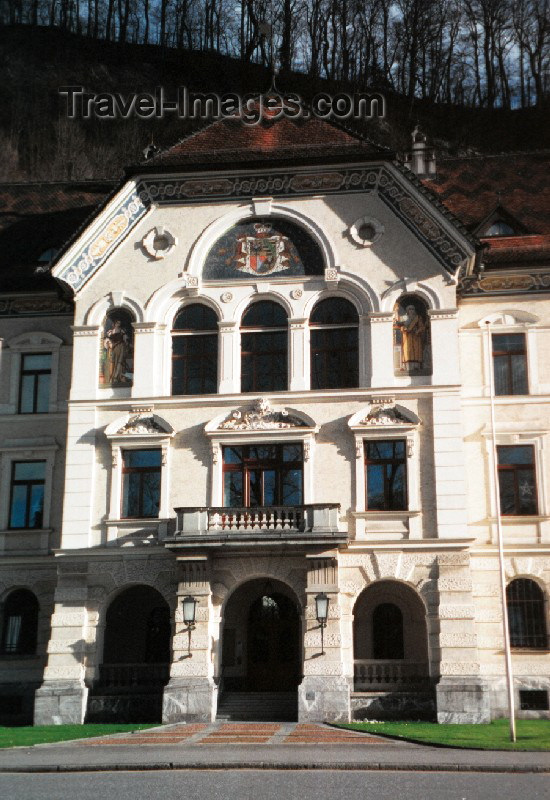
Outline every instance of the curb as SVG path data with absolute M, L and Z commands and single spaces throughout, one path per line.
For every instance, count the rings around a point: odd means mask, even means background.
M 362 771 L 452 772 L 525 774 L 536 773 L 550 773 L 550 766 L 533 765 L 525 766 L 454 764 L 421 764 L 370 762 L 352 762 L 343 764 L 339 762 L 317 763 L 290 763 L 262 761 L 230 763 L 224 762 L 178 764 L 173 762 L 158 762 L 127 764 L 99 765 L 58 765 L 0 766 L 0 773 L 59 773 L 150 771 L 186 771 L 255 770 L 289 770 Z

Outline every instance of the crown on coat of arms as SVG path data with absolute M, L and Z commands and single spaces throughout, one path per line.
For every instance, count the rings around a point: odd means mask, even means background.
M 255 223 L 254 225 L 254 229 L 258 234 L 263 233 L 268 233 L 270 232 L 272 227 L 270 224 L 262 223 Z

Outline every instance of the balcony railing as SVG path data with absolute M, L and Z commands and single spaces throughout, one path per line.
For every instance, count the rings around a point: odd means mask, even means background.
M 430 681 L 427 663 L 395 660 L 384 661 L 380 660 L 354 660 L 354 691 L 385 691 L 409 689 L 428 685 Z
M 129 663 L 127 664 L 104 664 L 100 665 L 98 686 L 108 689 L 131 689 L 145 687 L 159 687 L 164 685 L 169 681 L 170 665 L 166 663 Z
M 224 507 L 194 507 L 176 508 L 177 521 L 176 536 L 188 536 L 200 534 L 224 534 L 264 532 L 331 533 L 338 531 L 338 520 L 339 504 L 310 504 L 295 506 L 262 506 L 249 508 L 245 507 L 232 508 Z

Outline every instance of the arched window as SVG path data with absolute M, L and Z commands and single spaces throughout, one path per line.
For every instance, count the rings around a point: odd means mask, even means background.
M 373 653 L 374 659 L 404 659 L 403 615 L 399 607 L 392 603 L 383 603 L 376 606 L 373 612 L 372 623 L 372 631 Z
M 134 342 L 133 317 L 127 310 L 118 308 L 109 312 L 105 319 L 100 345 L 99 388 L 120 388 L 131 387 L 133 383 L 133 360 Z
M 358 386 L 358 314 L 352 303 L 342 298 L 336 297 L 319 301 L 310 316 L 311 389 L 352 388 Z
M 241 392 L 279 391 L 288 389 L 288 344 L 287 315 L 280 305 L 271 301 L 259 301 L 251 305 L 245 312 L 241 321 Z
M 215 393 L 217 388 L 218 332 L 217 317 L 214 311 L 207 306 L 196 303 L 183 308 L 176 317 L 172 332 L 172 395 L 194 395 Z
M 2 624 L 2 634 L 1 651 L 5 654 L 32 655 L 36 652 L 39 605 L 35 595 L 27 590 L 21 589 L 12 592 L 8 597 L 4 605 Z
M 418 297 L 414 295 L 402 295 L 395 304 L 393 321 L 394 335 L 394 369 L 396 375 L 426 375 L 431 374 L 430 324 L 425 303 Z
M 506 595 L 511 647 L 547 648 L 547 641 L 544 606 L 544 596 L 542 590 L 534 580 L 519 578 L 511 581 L 506 590 Z
M 125 590 L 115 598 L 107 610 L 104 646 L 103 664 L 168 664 L 170 659 L 171 626 L 170 611 L 167 603 L 157 590 L 147 586 L 135 586 Z M 140 680 L 152 680 L 152 674 L 149 676 L 139 671 Z

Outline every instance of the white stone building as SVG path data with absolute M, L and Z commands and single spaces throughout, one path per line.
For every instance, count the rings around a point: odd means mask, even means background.
M 549 688 L 550 492 L 548 454 L 550 382 L 550 180 L 548 156 L 434 161 L 418 134 L 406 167 L 393 154 L 321 121 L 265 121 L 253 128 L 230 119 L 216 123 L 129 172 L 92 215 L 84 219 L 107 186 L 5 187 L 13 209 L 25 207 L 25 221 L 13 215 L 0 238 L 10 243 L 2 265 L 0 394 L 0 715 L 6 721 L 189 720 L 270 715 L 312 720 L 410 716 L 452 721 L 486 721 L 506 711 L 489 395 L 491 373 L 495 383 L 499 494 L 505 545 L 508 602 L 518 714 L 547 716 Z M 63 245 L 49 270 L 35 274 L 36 257 Z M 190 625 L 184 620 L 184 597 L 195 615 Z M 328 597 L 327 623 L 316 618 Z

